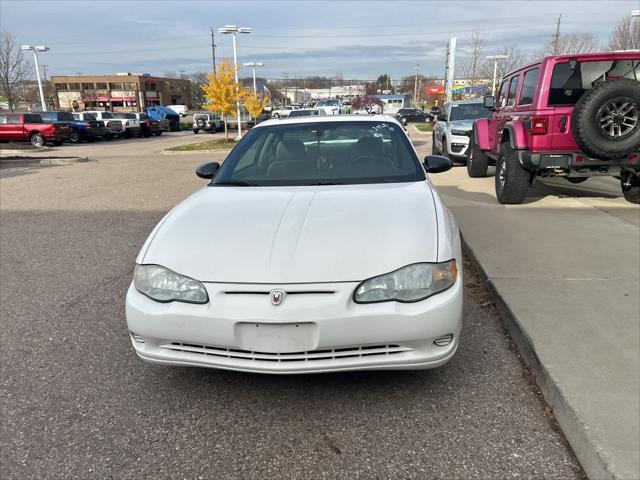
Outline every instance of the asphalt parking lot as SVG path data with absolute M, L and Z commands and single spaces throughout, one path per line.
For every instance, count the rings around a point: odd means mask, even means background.
M 356 373 L 279 377 L 209 370 L 150 366 L 137 359 L 130 344 L 124 318 L 124 298 L 132 273 L 135 256 L 151 229 L 170 208 L 205 183 L 194 175 L 194 167 L 203 161 L 224 158 L 224 153 L 163 155 L 163 148 L 205 139 L 187 132 L 157 138 L 65 147 L 96 160 L 90 163 L 15 171 L 0 177 L 0 274 L 2 454 L 0 468 L 4 478 L 392 478 L 584 478 L 583 473 L 507 336 L 486 291 L 471 270 L 467 269 L 464 331 L 459 352 L 449 364 L 437 371 Z

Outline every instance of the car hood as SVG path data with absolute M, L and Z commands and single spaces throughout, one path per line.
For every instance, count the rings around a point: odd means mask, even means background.
M 474 122 L 474 120 L 459 120 L 455 121 L 451 121 L 449 124 L 450 129 L 467 130 L 472 130 Z
M 431 186 L 425 181 L 413 183 L 304 187 L 208 187 L 194 194 L 170 212 L 152 234 L 138 257 L 138 263 L 158 264 L 204 282 L 300 283 L 315 282 L 357 281 L 381 274 L 415 262 L 436 262 L 438 253 L 437 220 Z

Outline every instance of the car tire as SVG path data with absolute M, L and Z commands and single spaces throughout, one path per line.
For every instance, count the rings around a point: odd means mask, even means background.
M 504 204 L 519 204 L 523 202 L 526 196 L 529 187 L 530 179 L 530 173 L 521 166 L 513 150 L 507 141 L 502 144 L 500 155 L 496 165 L 495 184 L 496 197 L 499 203 Z
M 193 129 L 193 133 L 196 134 L 198 134 L 199 130 L 200 129 L 195 128 L 197 129 Z
M 46 146 L 45 145 L 45 140 L 42 134 L 38 133 L 35 133 L 30 136 L 30 143 L 35 146 L 40 147 Z
M 73 132 L 70 137 L 69 140 L 71 143 L 80 143 L 81 139 L 81 137 L 79 133 L 77 132 Z
M 640 175 L 625 171 L 621 177 L 621 186 L 623 195 L 626 201 L 636 204 L 640 204 Z
M 566 177 L 566 180 L 573 184 L 577 184 L 585 182 L 590 177 Z
M 157 136 L 161 136 L 163 132 L 164 131 L 160 131 L 153 133 Z
M 406 117 L 401 117 L 401 119 L 400 120 L 402 125 L 407 125 L 408 121 Z
M 481 178 L 486 177 L 488 169 L 489 160 L 485 153 L 480 149 L 478 144 L 474 140 L 474 136 L 473 133 L 470 140 L 472 145 L 469 148 L 469 153 L 466 164 L 468 176 L 472 178 Z
M 437 149 L 435 139 L 435 134 L 432 134 L 432 155 L 439 155 L 442 153 Z
M 627 157 L 640 149 L 640 81 L 628 79 L 620 79 L 613 81 L 606 81 L 596 85 L 587 91 L 577 102 L 572 113 L 571 129 L 576 142 L 583 152 L 593 157 L 604 159 L 618 159 Z M 618 126 L 618 133 L 615 132 L 615 127 L 610 124 L 600 125 L 608 119 Z M 621 120 L 627 122 L 627 130 L 623 130 L 625 124 L 620 125 Z M 616 115 L 618 111 L 623 111 L 622 115 Z M 625 102 L 629 107 L 624 107 Z

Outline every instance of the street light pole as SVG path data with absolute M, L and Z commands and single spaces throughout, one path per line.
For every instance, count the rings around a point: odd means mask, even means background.
M 22 45 L 21 48 L 23 50 L 32 50 L 33 52 L 36 72 L 39 91 L 41 103 L 42 111 L 46 111 L 46 106 L 43 89 L 37 55 L 38 51 L 44 52 L 49 50 L 49 48 L 45 46 L 38 46 Z
M 504 54 L 500 54 L 498 55 L 494 55 L 486 56 L 486 59 L 490 60 L 494 60 L 494 68 L 492 84 L 492 95 L 495 96 L 496 83 L 497 79 L 497 68 L 498 60 L 504 59 L 508 59 L 509 57 L 508 55 Z
M 236 92 L 239 92 L 239 88 L 237 52 L 237 46 L 236 33 L 251 33 L 251 28 L 242 27 L 240 28 L 234 25 L 225 25 L 225 27 L 218 29 L 219 33 L 226 34 L 232 34 L 233 46 L 234 64 L 234 68 L 235 72 L 234 74 L 236 85 Z M 238 134 L 237 138 L 238 140 L 242 137 L 241 128 L 241 120 L 240 103 L 239 98 L 236 103 L 237 109 L 237 122 Z
M 260 67 L 264 66 L 264 63 L 260 62 L 248 62 L 243 64 L 243 66 L 248 67 L 252 67 L 253 85 L 254 96 L 256 93 L 257 95 L 256 73 L 256 67 Z

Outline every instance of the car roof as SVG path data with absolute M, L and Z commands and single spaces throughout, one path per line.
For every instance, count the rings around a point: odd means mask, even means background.
M 377 114 L 373 115 L 360 115 L 353 114 L 349 115 L 339 115 L 317 116 L 305 116 L 290 118 L 272 119 L 259 123 L 255 128 L 259 128 L 268 126 L 288 124 L 311 123 L 320 123 L 343 122 L 347 123 L 352 122 L 369 122 L 373 123 L 380 122 L 387 122 L 394 123 L 400 126 L 400 124 L 397 119 L 390 115 Z
M 513 69 L 505 74 L 502 78 L 503 79 L 523 70 L 539 65 L 545 62 L 553 62 L 558 63 L 572 59 L 575 59 L 579 61 L 590 61 L 623 60 L 640 60 L 640 51 L 636 50 L 634 51 L 604 52 L 600 52 L 576 54 L 571 54 L 555 56 L 548 56 Z
M 452 100 L 448 103 L 463 104 L 481 104 L 483 103 L 483 99 L 474 99 L 470 100 L 462 100 L 456 101 L 457 100 Z

